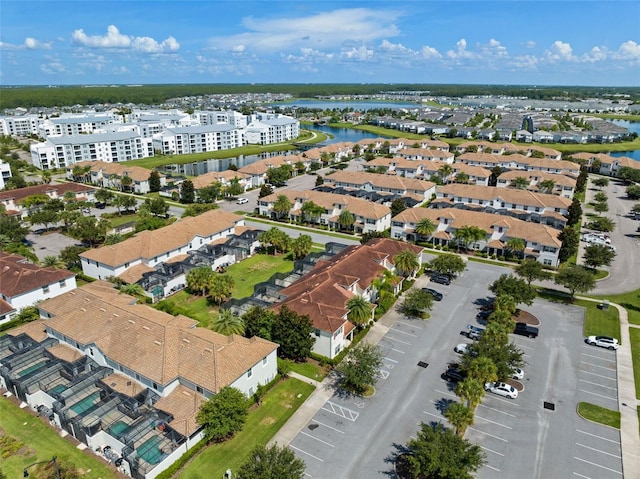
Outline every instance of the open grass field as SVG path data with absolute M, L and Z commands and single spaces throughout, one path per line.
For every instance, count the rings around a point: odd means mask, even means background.
M 117 477 L 115 472 L 93 455 L 79 450 L 72 444 L 59 436 L 57 432 L 45 425 L 40 418 L 36 417 L 21 409 L 5 398 L 0 396 L 0 429 L 5 436 L 14 438 L 25 446 L 14 454 L 7 450 L 12 448 L 4 442 L 0 442 L 0 469 L 8 479 L 22 477 L 23 468 L 35 462 L 51 460 L 56 455 L 59 463 L 72 464 L 81 472 L 81 476 L 85 479 L 111 479 Z
M 179 479 L 200 479 L 221 478 L 228 467 L 235 472 L 244 461 L 252 449 L 258 445 L 266 445 L 268 442 L 302 404 L 313 391 L 314 387 L 304 382 L 291 378 L 276 385 L 263 399 L 261 406 L 251 411 L 243 429 L 230 440 L 220 444 L 212 445 L 206 448 L 178 473 Z
M 578 403 L 578 411 L 579 415 L 588 420 L 619 429 L 620 427 L 620 419 L 621 415 L 619 411 L 610 410 L 594 404 L 583 402 Z
M 620 339 L 620 330 L 619 315 L 616 308 L 610 307 L 606 310 L 603 310 L 598 307 L 599 303 L 581 300 L 575 300 L 574 304 L 584 307 L 587 311 L 584 326 L 584 336 L 597 335 L 606 335 Z
M 629 323 L 633 324 L 640 325 L 640 290 L 636 290 L 631 292 L 614 295 L 592 296 L 591 297 L 599 299 L 607 299 L 612 302 L 619 304 L 627 310 Z
M 227 268 L 227 274 L 234 278 L 235 284 L 232 296 L 234 298 L 242 298 L 250 296 L 253 292 L 254 285 L 268 280 L 274 273 L 281 272 L 290 272 L 293 268 L 294 263 L 286 257 L 282 255 L 275 255 L 257 254 L 240 262 L 232 265 Z
M 172 303 L 187 316 L 199 321 L 200 326 L 209 328 L 218 309 L 208 304 L 206 297 L 189 294 L 186 290 L 182 290 L 163 300 Z

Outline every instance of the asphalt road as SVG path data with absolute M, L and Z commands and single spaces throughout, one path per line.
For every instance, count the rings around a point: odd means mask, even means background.
M 481 445 L 487 454 L 488 464 L 479 471 L 478 478 L 515 477 L 540 478 L 573 477 L 599 478 L 620 477 L 619 432 L 585 422 L 575 413 L 577 401 L 590 401 L 616 409 L 616 403 L 609 398 L 615 395 L 615 364 L 610 360 L 613 353 L 584 345 L 582 335 L 583 310 L 578 307 L 561 305 L 538 300 L 529 309 L 541 319 L 541 335 L 534 340 L 517 336 L 512 337 L 525 353 L 525 389 L 515 401 L 488 394 L 476 411 L 476 422 L 466 437 Z M 474 324 L 479 302 L 491 295 L 486 286 L 509 269 L 478 263 L 469 263 L 467 271 L 449 286 L 430 285 L 444 294 L 444 300 L 435 304 L 429 321 L 411 320 L 394 311 L 383 320 L 391 328 L 379 343 L 384 355 L 383 377 L 376 386 L 376 393 L 371 399 L 335 394 L 289 445 L 307 464 L 307 477 L 324 478 L 393 477 L 392 457 L 416 433 L 420 422 L 446 421 L 442 414 L 448 403 L 457 399 L 450 384 L 439 378 L 447 363 L 460 357 L 452 351 L 455 344 L 470 341 L 459 334 L 470 323 Z M 553 403 L 556 410 L 544 409 L 544 400 Z M 423 287 L 427 278 L 419 278 L 416 287 Z M 428 366 L 421 368 L 420 360 Z

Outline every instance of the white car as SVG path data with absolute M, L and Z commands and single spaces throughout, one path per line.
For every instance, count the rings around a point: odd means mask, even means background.
M 524 371 L 520 368 L 514 368 L 512 371 L 512 378 L 518 380 L 522 380 L 524 377 Z
M 250 201 L 246 198 L 242 197 L 239 197 L 236 203 L 239 204 L 245 204 L 249 202 Z
M 500 382 L 493 383 L 485 383 L 484 387 L 486 391 L 505 397 L 512 399 L 518 398 L 518 392 L 513 386 Z
M 614 338 L 606 336 L 590 336 L 585 339 L 587 344 L 606 348 L 610 350 L 617 350 L 619 346 L 618 340 Z
M 463 354 L 467 351 L 468 343 L 460 343 L 454 347 L 454 352 L 458 353 L 459 354 Z

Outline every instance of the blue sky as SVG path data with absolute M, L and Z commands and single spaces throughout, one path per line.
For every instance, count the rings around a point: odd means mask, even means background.
M 320 0 L 200 1 L 29 1 L 3 0 L 0 9 L 0 81 L 1 85 L 185 83 L 439 83 L 640 86 L 640 0 L 610 1 L 504 1 L 356 0 L 337 2 Z

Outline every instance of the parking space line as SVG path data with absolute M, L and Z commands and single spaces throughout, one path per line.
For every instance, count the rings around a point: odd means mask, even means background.
M 325 424 L 319 421 L 315 420 L 313 422 L 321 425 L 322 426 L 326 427 L 335 431 L 339 433 L 344 435 L 345 433 L 345 432 L 336 428 Z
M 575 444 L 579 446 L 587 449 L 611 456 L 613 457 L 620 458 L 621 458 L 621 455 L 619 454 L 614 454 L 610 453 L 591 447 L 578 443 Z
M 476 414 L 475 417 L 484 421 L 500 426 L 507 429 L 512 429 L 512 427 L 504 425 L 500 423 L 487 419 Z
M 456 395 L 449 392 L 445 392 L 440 390 L 435 390 L 436 392 L 444 395 L 447 396 L 453 397 L 457 399 L 457 397 Z
M 424 329 L 421 327 L 419 327 L 413 324 L 405 322 L 406 321 L 399 320 L 395 322 L 397 323 L 395 324 L 403 324 L 409 326 L 411 326 L 417 329 Z
M 594 437 L 610 442 L 620 445 L 620 442 L 615 440 L 610 439 L 591 433 L 580 430 L 576 430 L 577 432 Z
M 289 447 L 317 460 L 323 463 L 325 462 L 324 460 L 305 451 L 290 444 Z
M 405 354 L 405 352 L 394 348 L 390 349 L 395 352 L 397 352 L 401 354 Z
M 384 337 L 387 339 L 407 345 L 411 345 L 411 343 L 404 341 L 391 337 L 388 336 L 388 334 Z M 389 332 L 395 332 L 394 330 L 390 330 Z
M 526 349 L 535 350 L 536 348 L 532 346 L 527 346 L 519 344 L 517 344 L 518 347 Z
M 332 448 L 336 447 L 332 444 L 315 437 L 313 435 L 309 434 L 304 431 L 301 431 L 301 435 L 302 434 L 313 439 L 326 445 Z
M 589 384 L 598 386 L 604 388 L 608 389 L 617 390 L 617 386 L 615 387 L 605 386 L 599 383 L 588 381 L 583 379 L 579 379 L 580 382 L 583 382 Z
M 578 390 L 580 391 L 589 394 L 607 399 L 614 401 L 618 401 L 617 397 L 614 398 L 607 396 L 595 393 L 581 389 Z
M 469 427 L 469 430 L 470 429 L 477 432 L 482 434 L 504 442 L 506 443 L 510 442 L 508 440 L 479 430 L 472 427 Z
M 432 413 L 426 412 L 428 411 L 423 411 L 423 413 L 437 418 L 441 420 L 444 417 L 441 415 L 437 415 Z
M 398 362 L 398 361 L 387 357 L 383 357 L 383 360 L 386 360 L 397 364 Z
M 498 409 L 492 408 L 483 404 L 479 404 L 479 406 L 483 407 L 490 410 L 515 418 L 516 416 L 514 415 Z
M 582 364 L 588 365 L 592 367 L 595 367 L 608 370 L 614 371 L 615 369 L 615 368 L 603 366 L 587 362 L 588 361 L 582 361 Z
M 322 410 L 329 412 L 354 422 L 358 419 L 359 413 L 356 412 L 344 407 L 334 403 L 328 400 L 325 404 L 329 405 L 330 409 L 326 409 L 325 407 L 322 407 Z
M 581 371 L 584 373 L 596 376 L 602 378 L 612 380 L 618 381 L 616 377 L 610 377 L 587 371 Z
M 514 402 L 513 400 L 509 399 L 504 399 L 496 395 L 492 394 L 490 397 L 493 399 L 509 404 L 510 404 L 515 407 L 520 407 L 520 405 L 515 403 Z M 488 395 L 484 397 L 489 397 Z
M 314 476 L 312 476 L 306 472 L 304 472 L 304 476 L 312 478 Z
M 498 452 L 483 446 L 480 446 L 482 449 L 497 455 L 504 457 L 504 454 Z
M 579 477 L 586 479 L 591 479 L 590 477 L 586 476 L 583 475 L 576 472 L 573 472 L 573 474 Z
M 418 336 L 412 333 L 405 332 L 394 328 L 390 328 L 389 332 L 390 331 L 391 332 L 403 334 L 413 337 L 417 337 Z
M 485 466 L 497 472 L 501 472 L 500 469 L 494 467 L 488 464 L 485 464 Z
M 622 472 L 591 462 L 574 456 L 574 459 L 578 460 L 591 465 L 616 473 L 622 475 Z
M 614 359 L 601 356 L 593 355 L 586 353 L 581 353 L 581 355 L 582 355 L 598 359 L 607 361 L 611 361 Z

